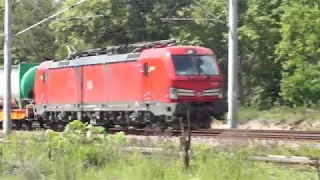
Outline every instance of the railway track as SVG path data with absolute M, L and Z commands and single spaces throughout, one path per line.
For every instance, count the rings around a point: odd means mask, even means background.
M 290 130 L 250 130 L 244 129 L 202 129 L 198 130 L 191 130 L 191 137 L 208 138 L 235 139 L 255 139 L 278 140 L 311 141 L 320 142 L 320 131 L 312 131 Z M 116 128 L 111 128 L 107 130 L 107 133 L 112 134 L 119 132 L 123 132 L 128 135 L 154 136 L 180 136 L 182 132 L 181 130 L 167 130 L 163 132 L 159 130 L 151 129 L 138 129 Z M 41 128 L 35 124 L 32 128 L 28 130 L 27 128 L 17 129 L 13 127 L 14 130 L 23 131 L 43 131 L 46 129 Z
M 212 130 L 208 131 L 209 130 L 195 131 L 191 133 L 195 136 L 208 137 L 212 137 L 214 136 L 222 138 L 230 138 L 234 139 L 238 138 L 257 139 L 264 139 L 285 140 L 296 140 L 315 141 L 319 141 L 320 143 L 320 131 L 303 131 L 281 130 L 232 130 L 218 129 L 214 129 L 216 130 Z
M 260 139 L 283 140 L 293 140 L 298 141 L 296 140 L 311 141 L 320 141 L 320 131 L 308 131 L 286 130 L 255 130 L 233 129 L 209 129 L 211 130 L 205 129 L 207 130 L 194 130 L 190 132 L 192 137 L 213 138 L 217 138 L 240 139 Z M 109 129 L 108 133 L 114 133 L 122 131 L 126 134 L 142 135 L 147 136 L 158 136 L 162 135 L 173 136 L 181 136 L 181 130 L 168 130 L 164 132 L 157 131 L 153 130 L 137 129 L 128 130 L 130 129 L 118 129 Z

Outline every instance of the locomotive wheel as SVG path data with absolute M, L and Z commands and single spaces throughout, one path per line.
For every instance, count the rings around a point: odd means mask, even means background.
M 181 125 L 178 123 L 170 123 L 168 127 L 168 128 L 176 130 L 180 130 L 181 129 Z
M 225 115 L 228 111 L 228 103 L 226 101 L 222 100 L 218 101 L 220 102 L 215 103 L 214 108 L 213 106 L 214 111 L 213 113 L 213 117 L 218 120 L 225 120 L 224 114 Z
M 168 128 L 169 127 L 165 124 L 161 124 L 163 123 L 159 124 L 154 124 L 152 128 L 153 129 L 160 132 L 165 132 Z
M 45 120 L 44 122 L 43 118 L 39 118 L 38 121 L 40 128 L 45 128 Z
M 207 122 L 203 122 L 203 124 L 202 122 L 200 126 L 199 124 L 199 128 L 202 129 L 211 129 L 211 123 Z
M 55 131 L 59 129 L 59 124 L 55 122 L 51 122 L 49 125 L 49 127 L 50 129 Z
M 182 120 L 183 126 L 182 128 L 180 122 L 181 121 L 173 121 L 173 122 L 168 124 L 168 127 L 171 129 L 177 130 L 181 130 L 181 128 L 187 129 L 188 128 L 187 121 L 188 120 L 184 119 Z M 191 130 L 195 130 L 199 129 L 200 125 L 199 126 L 199 122 L 191 121 L 190 124 L 190 128 Z
M 39 122 L 39 124 L 40 128 L 44 128 L 45 126 L 46 125 L 42 122 Z
M 136 129 L 142 129 L 146 128 L 147 125 L 145 124 L 135 124 L 132 126 Z
M 209 118 L 211 117 L 204 117 L 200 120 L 199 127 L 201 129 L 211 129 L 212 119 Z

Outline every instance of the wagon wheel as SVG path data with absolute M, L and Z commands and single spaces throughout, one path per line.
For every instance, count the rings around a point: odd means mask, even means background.
M 15 125 L 17 129 L 21 129 L 22 127 L 22 123 L 21 122 L 17 122 L 16 124 L 15 122 Z
M 32 128 L 32 122 L 30 121 L 26 121 L 26 123 L 25 123 L 27 127 L 27 130 L 31 130 Z

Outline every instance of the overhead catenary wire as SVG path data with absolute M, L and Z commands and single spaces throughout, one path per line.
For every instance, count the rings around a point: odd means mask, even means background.
M 43 21 L 38 22 L 35 24 L 15 34 L 15 35 L 19 35 L 41 24 L 47 21 L 68 21 L 79 20 L 83 20 L 97 18 L 101 18 L 108 17 L 107 15 L 99 14 L 101 15 L 83 16 L 74 17 L 58 19 L 52 19 L 62 13 L 67 11 L 81 4 L 88 0 L 83 0 L 79 2 L 74 4 L 63 10 L 49 17 L 46 15 L 46 17 L 48 18 L 41 20 Z M 169 15 L 171 15 L 177 8 L 179 4 L 184 4 L 183 2 L 187 3 L 189 1 L 187 0 L 183 1 L 183 0 L 181 2 L 177 3 L 172 3 L 172 5 L 175 5 L 174 9 L 171 11 Z M 135 29 L 137 30 L 133 30 L 122 32 L 119 33 L 124 33 L 140 31 L 144 29 Z M 147 4 L 138 4 L 139 7 L 148 6 Z M 41 10 L 42 14 L 45 14 L 42 10 L 38 8 L 38 10 Z M 67 40 L 68 43 L 71 40 Z M 117 33 L 111 33 L 114 34 L 119 34 Z M 72 39 L 75 37 L 71 38 Z
M 40 13 L 46 17 L 49 17 L 48 14 L 47 14 L 40 8 L 38 6 L 34 1 L 28 1 L 31 5 L 32 4 L 34 8 L 35 8 L 40 12 L 42 12 Z M 30 2 L 31 2 L 32 3 L 30 3 Z
M 200 7 L 206 14 L 210 14 L 210 16 L 216 17 L 214 21 L 219 22 L 224 24 L 227 23 L 221 20 L 213 14 L 212 13 L 212 12 L 202 6 L 201 3 L 196 0 L 193 0 L 194 3 L 198 5 L 198 7 Z
M 163 21 L 216 21 L 216 19 L 212 19 L 200 18 L 159 18 Z
M 91 16 L 83 16 L 73 17 L 60 19 L 56 19 L 53 21 L 64 21 L 77 20 L 90 19 L 102 17 L 109 17 L 105 15 L 93 15 Z
M 179 17 L 173 18 L 169 18 L 169 16 L 166 18 L 161 18 L 159 19 L 163 21 L 164 22 L 186 22 L 203 21 L 212 21 L 221 23 L 226 24 L 226 22 L 222 20 L 218 19 L 220 18 L 218 17 L 213 16 L 213 14 L 211 12 L 209 13 L 209 10 L 208 10 L 201 5 L 201 3 L 195 0 L 193 0 L 191 1 L 199 6 L 197 7 L 199 7 L 207 14 L 209 14 L 211 14 L 209 15 L 214 17 L 216 18 L 187 18 Z
M 179 4 L 180 3 L 176 3 L 174 7 L 168 15 L 167 18 L 169 18 L 174 12 L 177 8 Z
M 61 11 L 42 20 L 30 26 L 25 29 L 18 32 L 19 33 L 13 34 L 16 36 L 21 34 L 43 23 L 47 21 L 51 20 L 55 17 L 77 6 L 87 1 L 88 0 L 82 0 L 78 2 Z M 62 19 L 55 19 L 58 21 L 77 20 L 82 19 L 88 19 L 100 17 L 107 17 L 104 15 L 94 15 L 92 16 L 74 17 Z M 175 5 L 175 7 L 173 11 L 176 9 L 179 4 L 183 4 L 182 2 L 178 3 L 174 3 Z M 41 9 L 37 8 L 39 10 L 45 15 L 45 14 Z M 138 5 L 141 7 L 142 7 L 142 4 Z M 184 2 L 188 2 L 187 0 Z M 146 6 L 145 3 L 144 5 Z M 47 14 L 46 16 L 48 16 Z M 3 37 L 3 34 L 2 35 Z
M 32 25 L 25 29 L 13 35 L 17 36 L 41 24 L 47 21 L 51 20 L 57 16 L 77 6 L 87 1 L 88 0 L 82 0 L 78 2 L 61 11 L 57 12 L 57 13 L 46 18 L 41 21 L 38 22 L 33 25 Z M 104 15 L 92 15 L 94 16 L 90 16 L 84 17 L 86 16 L 80 17 L 76 17 L 61 19 L 56 19 L 59 21 L 70 20 L 87 19 L 101 17 L 107 17 Z M 140 4 L 139 6 L 141 6 Z
M 15 34 L 16 36 L 21 34 L 41 24 L 49 20 L 50 20 L 55 17 L 77 6 L 78 6 L 83 3 L 87 1 L 88 0 L 82 0 L 78 2 L 58 12 L 52 15 L 47 18 L 43 19 L 43 20 L 36 23 L 21 31 Z

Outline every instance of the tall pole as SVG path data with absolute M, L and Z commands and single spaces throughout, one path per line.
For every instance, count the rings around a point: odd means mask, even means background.
M 238 23 L 237 25 L 238 17 L 238 0 L 229 0 L 229 30 L 228 51 L 228 116 L 227 116 L 229 128 L 236 128 L 237 126 L 237 70 L 238 62 L 237 64 L 238 52 L 238 37 L 237 33 Z
M 10 134 L 12 129 L 11 126 L 12 126 L 11 121 L 11 74 L 12 56 L 11 52 L 12 44 L 12 4 L 11 0 L 6 0 L 5 2 L 5 6 L 4 33 L 5 37 L 4 38 L 4 73 L 5 79 L 4 88 L 4 104 L 3 109 L 4 107 L 3 133 L 6 135 Z

